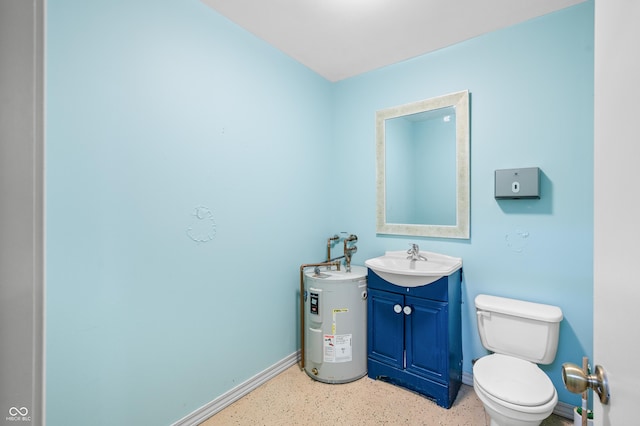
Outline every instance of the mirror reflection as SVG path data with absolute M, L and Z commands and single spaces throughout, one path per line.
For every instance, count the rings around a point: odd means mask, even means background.
M 390 223 L 456 225 L 456 183 L 455 110 L 452 106 L 440 109 L 402 116 L 385 120 L 385 167 L 387 196 L 386 201 L 386 220 Z M 439 200 L 433 204 L 431 200 Z
M 376 113 L 378 192 L 377 233 L 453 238 L 468 238 L 469 234 L 468 97 L 468 92 L 464 91 L 380 111 Z

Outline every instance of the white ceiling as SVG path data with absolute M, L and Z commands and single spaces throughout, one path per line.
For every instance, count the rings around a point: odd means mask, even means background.
M 579 3 L 586 0 L 201 0 L 206 4 L 237 24 L 331 81 L 338 81 L 365 72 L 427 53 L 462 41 Z

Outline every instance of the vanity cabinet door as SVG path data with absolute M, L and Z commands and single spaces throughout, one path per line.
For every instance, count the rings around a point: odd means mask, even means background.
M 369 289 L 368 294 L 368 312 L 369 320 L 367 341 L 369 358 L 379 361 L 401 369 L 404 368 L 404 327 L 405 315 L 402 310 L 404 306 L 404 297 L 401 295 L 373 289 Z
M 448 326 L 447 322 L 448 314 L 448 303 L 407 296 L 405 296 L 405 306 L 410 307 L 410 314 L 404 316 L 406 329 L 405 335 L 406 353 L 406 369 L 411 372 L 447 384 L 448 376 Z
M 367 331 L 368 377 L 378 380 L 383 380 L 406 388 L 433 399 L 440 407 L 449 408 L 453 404 L 462 382 L 461 301 L 460 287 L 461 283 L 461 275 L 460 271 L 427 285 L 412 287 L 399 287 L 386 281 L 370 270 L 368 277 L 368 326 Z

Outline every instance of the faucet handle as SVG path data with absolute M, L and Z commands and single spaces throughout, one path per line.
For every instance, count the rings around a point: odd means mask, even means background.
M 414 243 L 410 243 L 408 244 L 412 247 L 406 252 L 409 253 L 419 253 L 419 248 L 418 244 Z

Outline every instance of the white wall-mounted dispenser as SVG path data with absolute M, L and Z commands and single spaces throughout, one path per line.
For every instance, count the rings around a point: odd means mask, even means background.
M 495 170 L 495 190 L 494 194 L 496 199 L 540 199 L 540 169 L 537 167 L 528 167 L 530 168 L 507 169 Z

